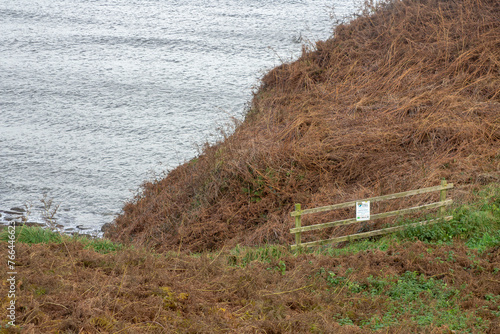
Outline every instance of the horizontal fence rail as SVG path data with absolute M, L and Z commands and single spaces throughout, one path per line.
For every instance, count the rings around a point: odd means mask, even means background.
M 451 220 L 452 216 L 445 217 L 445 207 L 453 203 L 452 199 L 446 199 L 448 190 L 453 188 L 453 184 L 449 184 L 443 178 L 441 185 L 437 186 L 408 191 L 364 199 L 326 206 L 301 210 L 301 204 L 295 204 L 295 211 L 291 212 L 291 216 L 295 218 L 295 228 L 290 229 L 290 233 L 295 234 L 295 244 L 291 246 L 294 249 L 300 247 L 308 247 L 330 243 L 334 243 L 353 240 L 396 232 L 409 227 L 419 226 L 433 224 L 443 221 Z M 376 202 L 439 191 L 440 191 L 440 201 L 428 204 L 382 213 L 370 215 L 369 220 L 373 220 L 390 217 L 403 215 L 427 209 L 435 209 L 440 208 L 440 218 L 401 226 L 391 227 L 373 231 L 355 234 L 323 240 L 301 243 L 301 233 L 331 227 L 352 224 L 361 221 L 356 218 L 352 218 L 308 226 L 301 226 L 301 219 L 302 215 L 328 211 L 356 206 L 356 203 L 363 202 Z

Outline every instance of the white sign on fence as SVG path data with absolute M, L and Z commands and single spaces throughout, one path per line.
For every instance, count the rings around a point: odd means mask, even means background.
M 363 201 L 361 202 L 356 202 L 356 221 L 365 221 L 370 220 L 370 202 L 368 201 Z

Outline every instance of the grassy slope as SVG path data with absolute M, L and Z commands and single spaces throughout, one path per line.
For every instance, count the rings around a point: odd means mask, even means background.
M 291 242 L 289 212 L 297 201 L 305 208 L 436 185 L 443 176 L 459 187 L 451 196 L 459 200 L 475 184 L 500 180 L 500 44 L 500 3 L 496 0 L 423 1 L 397 0 L 376 8 L 368 8 L 364 14 L 347 24 L 338 26 L 332 39 L 317 43 L 315 50 L 305 50 L 301 58 L 295 62 L 278 67 L 265 76 L 244 121 L 218 144 L 206 147 L 200 156 L 170 172 L 166 178 L 144 184 L 141 194 L 124 207 L 124 212 L 107 235 L 117 241 L 151 245 L 158 249 L 202 251 L 242 245 Z M 327 231 L 338 235 L 351 230 Z M 317 219 L 331 219 L 336 217 L 324 216 Z
M 244 122 L 220 144 L 206 147 L 202 155 L 171 172 L 165 179 L 145 184 L 142 194 L 124 208 L 124 213 L 107 235 L 125 246 L 106 240 L 92 241 L 67 238 L 34 229 L 20 229 L 16 246 L 17 292 L 17 328 L 5 329 L 5 317 L 1 318 L 2 332 L 44 333 L 366 333 L 378 330 L 382 333 L 446 333 L 450 332 L 495 333 L 500 332 L 500 196 L 499 181 L 500 23 L 500 3 L 495 0 L 423 1 L 394 1 L 336 29 L 334 39 L 318 43 L 315 51 L 305 51 L 299 61 L 281 66 L 266 75 Z M 264 245 L 268 242 L 291 242 L 289 213 L 295 201 L 309 207 L 436 184 L 441 176 L 458 185 L 451 196 L 463 202 L 474 197 L 475 202 L 456 207 L 453 222 L 335 248 L 323 248 L 314 253 L 291 253 L 286 246 Z M 1 308 L 7 308 L 7 284 L 0 285 Z M 477 198 L 469 189 L 491 182 Z M 151 252 L 144 245 L 166 252 Z
M 1 333 L 370 333 L 378 330 L 382 333 L 448 333 L 452 330 L 461 333 L 498 333 L 500 325 L 500 189 L 497 184 L 482 189 L 476 202 L 455 208 L 452 222 L 378 239 L 352 243 L 342 248 L 325 247 L 314 252 L 292 253 L 284 246 L 242 247 L 189 255 L 174 252 L 159 254 L 140 248 L 123 247 L 106 240 L 89 240 L 58 235 L 34 228 L 19 229 L 16 247 L 17 277 L 17 328 L 5 329 L 5 318 L 1 319 Z M 7 285 L 1 285 L 1 309 L 7 308 Z M 5 240 L 6 232 L 0 238 Z

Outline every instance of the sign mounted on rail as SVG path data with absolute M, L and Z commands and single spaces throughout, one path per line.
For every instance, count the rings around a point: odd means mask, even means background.
M 370 202 L 368 201 L 362 201 L 360 202 L 356 202 L 356 221 L 366 221 L 370 220 Z

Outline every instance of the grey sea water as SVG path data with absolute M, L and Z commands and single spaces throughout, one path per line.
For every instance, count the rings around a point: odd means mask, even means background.
M 329 38 L 332 30 L 331 14 L 346 15 L 354 9 L 351 1 L 300 0 L 221 0 L 18 0 L 0 2 L 0 223 L 19 218 L 18 210 L 30 202 L 29 220 L 41 221 L 43 212 L 41 200 L 45 194 L 60 206 L 56 214 L 57 221 L 68 231 L 77 230 L 96 231 L 120 212 L 124 202 L 132 198 L 142 182 L 174 167 L 196 155 L 198 144 L 215 139 L 216 128 L 228 122 L 231 117 L 241 118 L 252 91 L 265 71 L 299 56 L 303 43 Z

